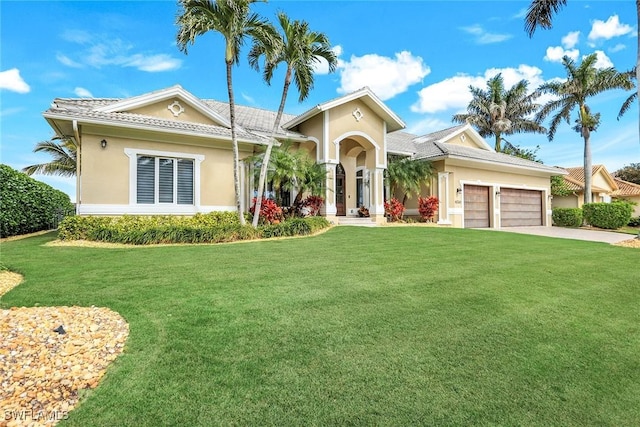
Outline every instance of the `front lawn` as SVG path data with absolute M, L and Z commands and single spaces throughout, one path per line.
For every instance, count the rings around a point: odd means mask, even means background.
M 0 307 L 46 305 L 106 306 L 120 313 L 131 324 L 127 347 L 96 390 L 90 392 L 62 426 L 257 425 L 640 425 L 640 251 L 596 243 L 505 233 L 423 227 L 340 227 L 310 238 L 218 245 L 107 249 L 40 246 L 55 236 L 50 234 L 1 244 L 1 262 L 27 279 L 0 299 Z

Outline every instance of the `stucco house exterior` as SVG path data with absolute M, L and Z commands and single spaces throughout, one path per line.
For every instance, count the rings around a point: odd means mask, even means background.
M 437 172 L 430 183 L 423 188 L 423 196 L 436 196 L 441 201 L 436 219 L 439 224 L 457 227 L 504 227 L 520 225 L 551 225 L 550 176 L 566 174 L 565 170 L 495 152 L 470 125 L 462 125 L 421 136 L 404 133 L 405 123 L 367 87 L 321 104 L 297 116 L 284 114 L 276 139 L 293 144 L 327 169 L 325 203 L 321 214 L 336 223 L 342 218 L 355 217 L 359 206 L 368 207 L 373 222 L 385 223 L 384 200 L 391 197 L 383 179 L 389 154 L 429 159 Z M 179 85 L 126 99 L 84 98 L 79 99 L 57 98 L 43 115 L 58 135 L 74 138 L 78 145 L 77 210 L 80 215 L 166 214 L 191 215 L 195 213 L 235 209 L 231 137 L 228 104 L 220 101 L 199 99 Z M 266 144 L 277 112 L 238 105 L 236 109 L 240 158 L 246 160 Z M 241 195 L 243 209 L 247 211 L 255 188 L 249 163 L 242 162 Z M 408 202 L 407 215 L 417 215 L 417 199 Z
M 604 165 L 594 165 L 592 168 L 592 202 L 596 203 L 601 202 L 608 203 L 616 199 L 623 200 L 627 200 L 635 203 L 633 217 L 640 216 L 640 185 L 628 182 L 617 178 L 608 172 Z M 580 208 L 584 203 L 584 167 L 571 167 L 566 169 L 568 174 L 563 177 L 566 186 L 572 193 L 566 196 L 554 196 L 552 204 L 554 208 L 558 207 L 563 208 Z

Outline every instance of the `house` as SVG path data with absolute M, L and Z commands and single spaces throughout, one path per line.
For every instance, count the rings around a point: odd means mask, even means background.
M 495 152 L 470 125 L 462 125 L 421 136 L 404 133 L 405 123 L 367 87 L 321 104 L 297 116 L 284 114 L 281 126 L 275 136 L 279 141 L 289 141 L 326 169 L 326 202 L 321 213 L 333 221 L 356 215 L 359 206 L 368 206 L 372 222 L 385 223 L 384 200 L 391 196 L 383 180 L 389 154 L 432 160 L 437 173 L 423 189 L 423 196 L 435 195 L 440 201 L 437 223 L 457 227 L 501 227 L 521 225 L 551 225 L 550 176 L 565 174 L 564 170 Z M 234 174 L 228 103 L 200 99 L 178 85 L 127 99 L 57 98 L 43 115 L 58 135 L 72 137 L 78 142 L 77 209 L 80 215 L 164 214 L 191 215 L 195 213 L 235 209 Z M 266 144 L 277 112 L 237 105 L 237 135 L 240 159 L 246 159 Z M 239 178 L 241 185 L 241 208 L 246 211 L 253 196 L 255 184 L 250 163 L 243 161 Z M 417 214 L 417 200 L 409 201 L 408 214 Z
M 596 203 L 599 202 L 609 203 L 614 199 L 623 200 L 627 200 L 635 203 L 633 217 L 640 216 L 640 185 L 621 180 L 610 174 L 604 165 L 594 165 L 592 168 L 592 202 Z M 568 174 L 563 177 L 565 185 L 571 194 L 564 196 L 554 196 L 552 204 L 554 208 L 558 207 L 563 208 L 580 208 L 584 203 L 584 182 L 585 176 L 583 167 L 571 167 L 566 169 Z

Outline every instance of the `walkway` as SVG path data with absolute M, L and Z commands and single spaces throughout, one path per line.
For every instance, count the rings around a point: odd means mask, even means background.
M 607 231 L 593 230 L 578 228 L 549 227 L 543 226 L 529 226 L 527 227 L 514 227 L 502 228 L 497 231 L 510 232 L 559 238 L 599 242 L 610 243 L 617 243 L 626 240 L 634 239 L 633 235 Z

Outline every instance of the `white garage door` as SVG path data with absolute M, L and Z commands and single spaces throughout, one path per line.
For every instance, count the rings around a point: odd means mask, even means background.
M 500 195 L 501 227 L 530 226 L 538 226 L 543 225 L 542 206 L 542 191 L 516 189 L 500 188 Z

